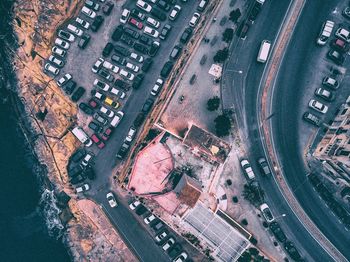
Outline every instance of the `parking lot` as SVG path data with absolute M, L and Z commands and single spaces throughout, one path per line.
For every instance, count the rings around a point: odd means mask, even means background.
M 70 24 L 84 31 L 83 36 L 78 36 L 80 32 L 74 33 L 76 39 L 72 42 L 67 41 L 70 45 L 64 58 L 57 57 L 65 63 L 56 77 L 56 81 L 66 74 L 70 74 L 73 79 L 60 86 L 72 99 L 80 86 L 86 90 L 81 97 L 75 96 L 78 105 L 82 103 L 89 109 L 84 112 L 79 111 L 77 124 L 91 137 L 95 133 L 94 142 L 98 139 L 103 142 L 97 142 L 99 148 L 94 145 L 88 149 L 97 156 L 88 164 L 94 163 L 97 176 L 97 181 L 93 184 L 100 185 L 108 179 L 116 162 L 116 155 L 135 119 L 141 110 L 145 101 L 150 96 L 154 102 L 157 96 L 152 96 L 150 92 L 159 76 L 161 70 L 165 62 L 169 60 L 169 55 L 188 24 L 194 13 L 197 2 L 181 2 L 177 3 L 182 7 L 175 21 L 169 20 L 168 16 L 172 11 L 173 5 L 166 6 L 169 11 L 161 11 L 157 13 L 164 13 L 165 21 L 160 21 L 159 32 L 161 36 L 162 28 L 167 24 L 172 27 L 165 39 L 144 34 L 146 24 L 144 20 L 137 18 L 137 13 L 130 14 L 123 25 L 122 34 L 114 38 L 119 40 L 113 41 L 112 36 L 120 22 L 122 11 L 125 8 L 131 11 L 134 9 L 144 16 L 148 11 L 142 11 L 142 8 L 135 8 L 135 2 L 128 1 L 127 3 L 121 2 L 113 2 L 114 6 L 109 15 L 104 14 L 102 10 L 107 3 L 97 3 L 101 5 L 93 19 L 80 12 L 79 17 L 90 24 L 89 29 L 85 29 L 86 24 L 79 25 L 74 17 L 63 26 L 62 30 L 73 32 L 65 28 Z M 153 62 L 149 70 L 141 70 L 143 64 L 121 54 L 112 49 L 108 51 L 105 47 L 109 41 L 116 50 L 116 45 L 123 47 L 128 53 L 133 52 L 142 56 L 144 61 L 150 57 Z M 140 38 L 148 37 L 142 41 L 149 41 L 150 46 L 154 45 L 154 41 L 160 43 L 160 47 L 156 55 L 152 54 L 151 48 L 143 43 L 143 48 L 148 48 L 152 56 L 140 52 L 131 47 L 140 42 Z M 103 134 L 119 111 L 123 112 L 123 117 L 119 113 L 120 123 L 116 124 L 111 136 Z M 94 32 L 90 29 L 99 16 L 103 16 L 103 21 L 100 27 Z M 90 35 L 90 40 L 84 49 L 77 45 L 86 34 Z M 109 62 L 98 66 L 96 74 L 91 69 L 100 57 Z M 113 77 L 123 81 L 130 88 L 122 88 L 113 81 L 107 80 Z M 143 79 L 137 88 L 130 87 L 136 82 L 132 78 L 136 79 L 140 74 Z M 142 125 L 142 118 L 145 118 L 150 109 L 144 111 L 138 125 Z M 111 60 L 112 56 L 127 60 L 121 64 L 115 59 Z M 128 23 L 131 17 L 139 23 L 135 26 Z M 159 20 L 159 16 L 148 13 L 147 16 Z M 110 92 L 113 87 L 118 91 L 118 96 Z M 131 63 L 134 68 L 127 68 L 125 63 Z M 99 111 L 100 118 L 91 116 Z M 127 73 L 124 77 L 120 74 L 122 70 Z M 143 23 L 142 30 L 136 27 Z M 94 87 L 97 78 L 100 83 Z M 91 96 L 95 96 L 95 101 L 91 101 Z M 98 109 L 105 107 L 104 113 Z M 166 80 L 165 73 L 161 79 Z M 95 94 L 91 94 L 92 90 L 96 90 Z M 95 109 L 90 106 L 97 104 Z M 130 78 L 130 72 L 135 76 Z M 125 99 L 120 95 L 125 93 Z M 149 34 L 157 35 L 154 31 Z M 130 32 L 135 36 L 130 37 Z M 139 70 L 134 70 L 136 65 Z M 126 154 L 121 154 L 121 159 Z M 101 55 L 104 49 L 105 55 Z M 104 84 L 109 84 L 109 88 Z M 95 125 L 89 123 L 93 121 Z M 127 29 L 129 34 L 125 33 Z M 106 66 L 110 67 L 109 71 Z

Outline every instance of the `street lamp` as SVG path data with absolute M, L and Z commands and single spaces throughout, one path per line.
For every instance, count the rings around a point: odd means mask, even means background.
M 279 216 L 275 217 L 275 219 L 282 218 L 280 217 L 285 217 L 286 215 L 287 214 L 282 214 Z

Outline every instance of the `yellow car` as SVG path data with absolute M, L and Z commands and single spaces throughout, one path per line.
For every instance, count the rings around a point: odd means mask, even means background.
M 111 98 L 110 97 L 106 97 L 104 101 L 105 104 L 112 107 L 116 109 L 119 108 L 120 104 L 119 102 L 115 101 Z

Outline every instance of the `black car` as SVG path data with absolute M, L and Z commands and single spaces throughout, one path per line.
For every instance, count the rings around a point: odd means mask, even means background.
M 177 1 L 178 0 L 164 0 L 165 2 L 171 5 L 175 5 Z M 188 0 L 182 0 L 182 2 L 186 2 Z
M 106 80 L 110 82 L 113 82 L 114 80 L 114 76 L 111 75 L 108 70 L 107 70 L 103 68 L 98 71 L 98 75 L 102 77 Z
M 129 84 L 126 82 L 120 79 L 117 79 L 114 84 L 115 86 L 120 88 L 124 90 L 125 91 L 129 91 L 130 89 L 130 84 Z
M 128 144 L 124 143 L 123 143 L 116 156 L 116 157 L 120 159 L 124 159 L 128 151 L 130 146 Z
M 135 43 L 133 47 L 135 50 L 143 54 L 146 54 L 147 55 L 149 51 L 147 47 L 144 45 L 139 43 Z
M 73 102 L 77 102 L 84 94 L 86 90 L 84 90 L 86 89 L 80 86 L 73 94 L 72 97 L 71 96 Z
M 151 58 L 147 58 L 147 60 L 146 58 L 141 68 L 143 70 L 141 71 L 147 72 L 150 68 L 153 63 L 153 60 Z
M 108 42 L 104 48 L 103 47 L 102 55 L 105 57 L 109 56 L 113 50 L 114 48 L 113 44 L 109 42 Z
M 140 43 L 141 43 L 147 46 L 151 45 L 151 44 L 153 40 L 146 36 L 142 35 L 139 39 Z
M 111 2 L 106 2 L 102 9 L 102 10 L 105 15 L 110 15 L 111 12 L 114 7 L 114 4 Z
M 193 32 L 193 29 L 189 27 L 185 29 L 180 38 L 180 42 L 184 44 L 186 44 L 189 40 L 190 39 Z
M 156 4 L 158 4 L 156 5 L 165 11 L 169 11 L 171 7 L 168 3 L 163 0 L 159 0 Z
M 70 183 L 74 185 L 75 184 L 81 183 L 82 182 L 86 179 L 85 178 L 82 174 L 79 175 L 74 177 L 70 179 Z
M 68 175 L 71 177 L 75 177 L 82 173 L 83 169 L 80 165 L 77 165 L 73 167 L 70 167 L 68 171 Z
M 126 64 L 126 59 L 120 56 L 114 54 L 113 56 L 112 54 L 111 60 L 116 63 L 123 66 Z
M 167 15 L 159 8 L 155 6 L 153 6 L 151 12 L 152 15 L 161 21 L 165 21 L 167 19 Z
M 270 229 L 275 236 L 279 241 L 283 243 L 285 240 L 286 242 L 286 236 L 277 222 L 274 221 L 269 224 Z
M 122 25 L 119 25 L 114 31 L 112 35 L 112 40 L 117 41 L 119 41 L 123 33 L 123 29 L 124 30 Z
M 104 21 L 104 18 L 102 16 L 98 15 L 94 20 L 91 25 L 91 29 L 93 32 L 97 32 L 101 26 Z
M 163 78 L 167 78 L 169 75 L 174 65 L 171 61 L 167 61 L 164 65 L 160 73 L 160 74 Z
M 144 213 L 148 211 L 148 209 L 142 204 L 140 204 L 136 209 L 135 213 L 140 216 L 144 214 Z
M 80 103 L 79 106 L 79 107 L 85 114 L 89 115 L 93 115 L 94 111 L 88 104 L 84 103 Z
M 140 74 L 136 76 L 132 84 L 132 86 L 134 89 L 138 89 L 142 83 L 143 79 L 144 79 L 144 75 L 142 74 Z
M 176 45 L 173 49 L 171 53 L 170 54 L 170 59 L 176 60 L 178 58 L 182 51 L 182 47 L 178 45 Z
M 169 255 L 172 259 L 179 255 L 181 253 L 182 249 L 181 245 L 177 243 L 177 244 L 174 245 L 168 249 L 168 253 Z
M 72 80 L 68 82 L 64 87 L 65 92 L 67 95 L 71 95 L 75 89 L 77 85 L 78 84 L 74 81 Z
M 130 28 L 125 28 L 124 31 L 125 34 L 137 40 L 140 36 L 140 34 L 136 31 Z
M 150 48 L 149 53 L 149 55 L 153 57 L 154 56 L 155 56 L 158 51 L 160 47 L 160 43 L 157 41 L 153 41 Z
M 168 24 L 164 25 L 164 26 L 161 32 L 160 31 L 160 35 L 159 38 L 163 40 L 165 40 L 168 36 L 172 28 L 172 26 Z
M 80 40 L 79 39 L 78 47 L 82 49 L 85 49 L 88 44 L 89 43 L 91 38 L 90 35 L 86 34 L 83 34 Z
M 89 123 L 88 127 L 97 133 L 101 133 L 103 131 L 103 127 L 97 123 L 93 121 Z
M 83 172 L 85 176 L 89 178 L 90 180 L 94 180 L 96 177 L 96 175 L 92 167 L 90 166 L 88 166 Z
M 328 57 L 337 64 L 340 65 L 342 65 L 345 59 L 344 55 L 339 52 L 335 50 L 331 50 L 330 52 L 329 50 Z
M 130 14 L 131 16 L 139 19 L 143 21 L 145 18 L 146 17 L 145 14 L 136 9 L 133 9 Z
M 86 150 L 83 148 L 79 148 L 81 149 L 76 150 L 74 154 L 70 157 L 70 160 L 75 163 L 77 163 L 81 160 L 83 159 L 86 154 Z
M 136 127 L 140 127 L 145 119 L 145 114 L 141 112 L 137 115 L 137 116 L 133 123 L 134 126 Z
M 286 241 L 284 245 L 284 247 L 285 249 L 292 259 L 297 261 L 301 259 L 301 256 L 293 243 L 294 242 L 288 241 Z
M 130 56 L 131 52 L 126 48 L 123 48 L 125 47 L 119 45 L 115 45 L 114 48 L 114 50 L 115 52 L 120 54 L 126 57 Z
M 127 35 L 123 34 L 121 38 L 120 37 L 120 41 L 126 44 L 127 46 L 132 47 L 134 44 L 135 43 L 133 39 Z
M 147 113 L 149 112 L 153 105 L 154 101 L 153 99 L 149 98 L 145 101 L 145 102 L 142 108 L 142 112 Z

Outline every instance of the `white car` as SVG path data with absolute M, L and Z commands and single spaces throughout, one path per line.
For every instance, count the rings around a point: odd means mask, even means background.
M 173 9 L 171 11 L 169 15 L 169 19 L 171 20 L 175 20 L 179 14 L 181 10 L 181 6 L 177 5 L 175 5 Z
M 247 176 L 249 180 L 253 180 L 255 179 L 255 175 L 251 166 L 248 160 L 244 159 L 240 160 L 241 166 Z
M 129 62 L 126 64 L 126 68 L 127 68 L 137 73 L 139 70 L 139 66 L 133 64 Z
M 124 24 L 126 23 L 128 19 L 130 14 L 130 10 L 126 9 L 123 9 L 120 19 L 120 21 L 123 25 Z
M 83 159 L 81 163 L 81 165 L 83 168 L 89 165 L 89 164 L 93 159 L 95 155 L 91 152 L 88 152 Z
M 160 22 L 151 17 L 147 17 L 146 22 L 148 24 L 153 27 L 157 29 L 158 28 L 160 27 Z
M 68 74 L 66 74 L 62 77 L 56 82 L 59 87 L 60 85 L 60 87 L 67 83 L 68 82 L 72 79 L 72 75 L 67 73 Z
M 136 53 L 132 52 L 130 55 L 130 58 L 140 63 L 142 63 L 144 60 L 143 56 L 139 55 Z
M 173 261 L 174 262 L 183 262 L 187 259 L 188 255 L 186 252 L 182 252 L 181 254 L 176 257 Z
M 124 115 L 125 114 L 121 111 L 118 111 L 112 120 L 110 124 L 111 126 L 116 127 L 117 127 L 120 122 L 122 119 Z
M 316 100 L 312 99 L 311 99 L 309 103 L 309 107 L 323 114 L 325 114 L 328 110 L 328 106 L 327 106 Z
M 107 61 L 104 61 L 103 63 L 103 67 L 105 67 L 105 68 L 110 70 L 114 72 L 114 73 L 118 73 L 119 71 L 119 67 L 114 65 L 111 63 Z
M 80 193 L 86 191 L 88 191 L 90 188 L 89 184 L 85 184 L 81 186 L 76 188 L 76 193 Z
M 160 242 L 169 235 L 168 234 L 165 230 L 163 231 L 156 236 L 155 238 L 156 242 Z
M 69 31 L 78 36 L 82 36 L 83 32 L 82 30 L 71 24 L 68 24 L 67 29 Z
M 271 212 L 271 211 L 266 203 L 265 203 L 260 206 L 260 211 L 261 211 L 263 216 L 268 223 L 272 223 L 270 222 L 274 221 L 274 218 Z
M 138 200 L 137 200 L 133 202 L 129 205 L 129 207 L 131 210 L 135 210 L 137 207 L 138 206 L 142 203 Z
M 149 11 L 150 13 L 152 9 L 151 5 L 148 4 L 142 0 L 138 0 L 136 4 L 136 6 L 145 11 L 149 13 Z
M 81 10 L 83 14 L 84 14 L 89 17 L 93 19 L 94 18 L 96 17 L 96 12 L 95 12 L 89 8 L 85 6 L 83 6 L 82 10 Z
M 59 38 L 56 38 L 55 43 L 56 45 L 64 49 L 68 49 L 70 46 L 70 44 L 66 41 L 63 40 Z
M 121 99 L 124 99 L 126 96 L 125 92 L 121 91 L 116 88 L 112 87 L 112 89 L 110 91 L 111 93 L 117 96 Z
M 110 193 L 107 193 L 106 197 L 110 206 L 113 208 L 117 206 L 117 203 L 115 198 L 112 192 L 108 192 Z
M 341 39 L 342 39 L 347 42 L 350 42 L 350 33 L 347 29 L 341 28 L 337 28 L 339 29 L 335 32 L 335 36 Z
M 49 63 L 46 63 L 44 67 L 46 71 L 50 72 L 55 75 L 58 75 L 60 71 L 59 69 L 53 66 Z
M 156 216 L 152 214 L 151 215 L 145 218 L 144 217 L 144 222 L 147 224 L 149 224 L 154 220 L 156 219 Z
M 95 93 L 94 91 L 93 97 L 99 100 L 102 100 L 106 97 L 100 92 L 96 91 Z
M 86 29 L 89 29 L 90 25 L 90 23 L 84 20 L 79 17 L 77 17 L 75 21 L 81 26 Z
M 323 78 L 322 84 L 335 90 L 338 89 L 339 85 L 339 83 L 336 79 L 332 77 L 327 77 L 327 76 Z
M 175 244 L 175 242 L 174 238 L 170 237 L 172 238 L 170 238 L 166 241 L 167 242 L 163 244 L 162 248 L 164 251 L 168 250 L 171 246 Z
M 96 87 L 106 92 L 110 90 L 110 86 L 106 83 L 98 79 L 95 79 L 94 84 L 93 82 L 94 87 Z
M 56 46 L 55 45 L 52 49 L 52 52 L 57 55 L 63 57 L 67 56 L 66 55 L 66 51 Z
M 161 88 L 163 85 L 164 81 L 160 78 L 158 78 L 154 86 L 151 91 L 151 95 L 156 96 L 159 92 Z
M 134 138 L 136 134 L 137 130 L 133 127 L 130 127 L 130 128 L 127 135 L 125 139 L 125 142 L 130 144 Z
M 135 75 L 131 73 L 126 71 L 127 70 L 121 69 L 119 73 L 120 75 L 131 81 L 134 79 Z
M 150 27 L 146 26 L 145 25 L 143 32 L 144 30 L 144 33 L 155 38 L 157 38 L 159 36 L 159 32 L 156 30 Z
M 200 18 L 200 14 L 196 12 L 195 12 L 191 19 L 189 23 L 189 26 L 194 27 L 196 26 Z
M 48 58 L 48 60 L 59 67 L 63 67 L 64 66 L 64 62 L 61 60 L 52 55 Z
M 113 111 L 103 106 L 100 107 L 100 112 L 101 112 L 110 118 L 114 117 L 114 115 L 115 115 Z
M 99 58 L 95 63 L 92 68 L 92 72 L 97 73 L 100 68 L 101 68 L 103 63 L 104 63 L 104 59 L 103 58 Z

